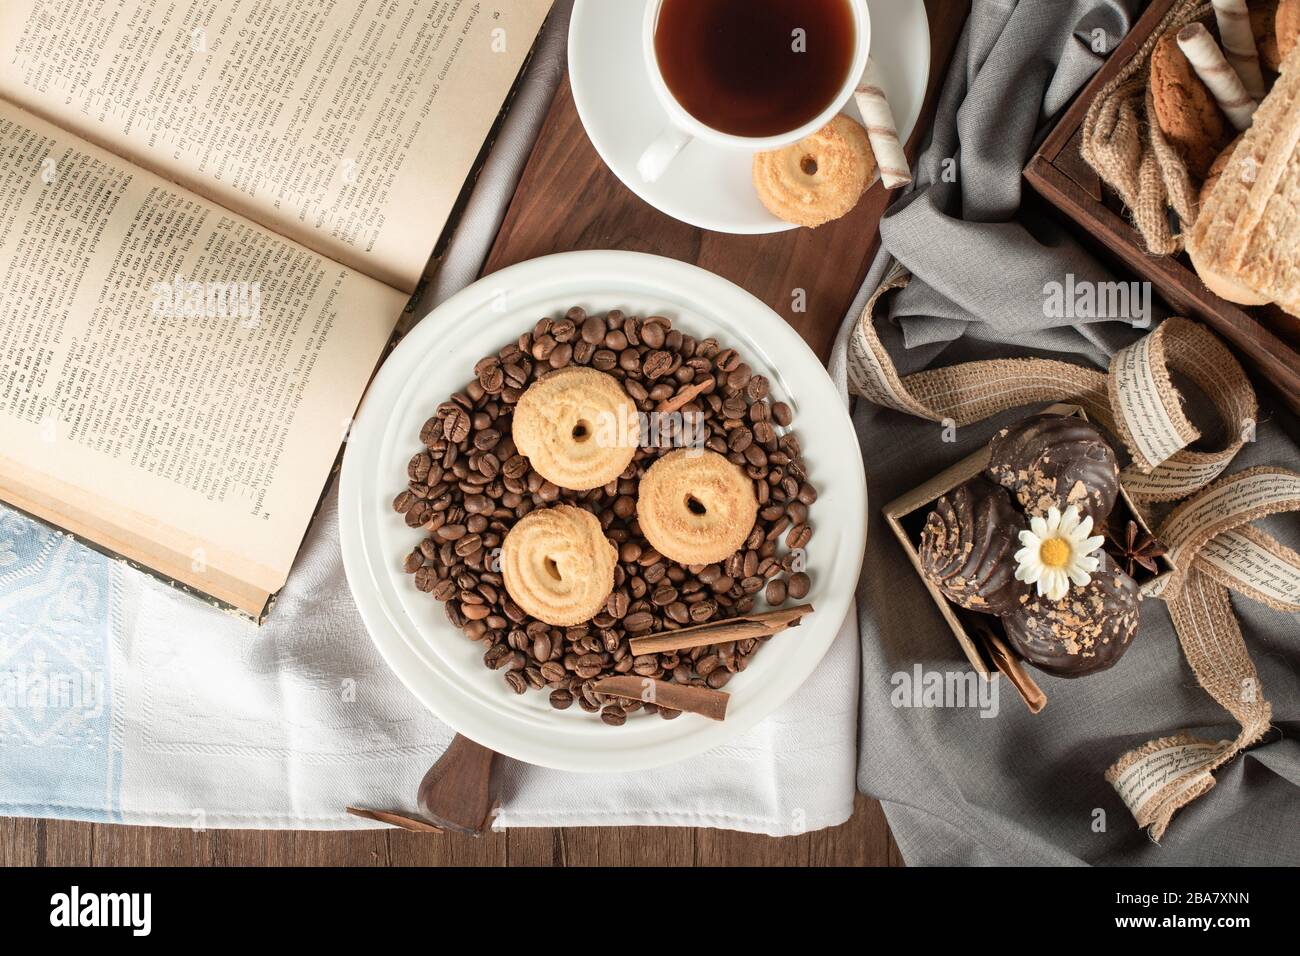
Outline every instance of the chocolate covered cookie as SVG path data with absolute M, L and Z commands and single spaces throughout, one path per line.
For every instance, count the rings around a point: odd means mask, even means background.
M 1098 428 L 1079 417 L 1047 414 L 1039 414 L 1001 431 L 991 441 L 988 475 L 1000 485 L 1010 490 L 1029 515 L 1044 516 L 1053 505 L 1063 512 L 1071 505 L 1077 506 L 1081 513 L 1093 517 L 1093 527 L 1101 528 L 1114 506 L 1119 491 L 1119 468 L 1114 452 Z
M 1012 554 L 1018 548 L 1019 532 L 1026 528 L 1025 518 L 1015 508 L 1006 491 L 981 477 L 977 477 L 940 499 L 928 516 L 921 535 L 920 558 L 924 575 L 951 601 L 970 610 L 1000 615 L 1016 607 L 1029 593 L 1028 586 L 1015 578 L 1016 564 Z
M 1080 677 L 1107 669 L 1116 663 L 1129 645 L 1138 625 L 1140 596 L 1137 583 L 1107 556 L 1103 556 L 1101 565 L 1086 584 L 1071 587 L 1063 599 L 1055 600 L 1032 593 L 1023 598 L 1018 607 L 1002 617 L 1007 641 L 1022 658 L 1045 672 L 1062 677 Z

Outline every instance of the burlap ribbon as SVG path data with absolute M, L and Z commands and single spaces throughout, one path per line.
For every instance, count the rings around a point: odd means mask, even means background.
M 868 302 L 849 339 L 848 372 L 850 392 L 878 404 L 939 423 L 970 424 L 1017 406 L 1062 401 L 1076 403 L 1125 444 L 1133 460 L 1120 476 L 1126 491 L 1149 524 L 1155 502 L 1179 502 L 1155 533 L 1167 544 L 1173 571 L 1149 581 L 1142 592 L 1166 601 L 1186 659 L 1199 683 L 1241 726 L 1236 739 L 1211 742 L 1183 733 L 1156 739 L 1123 755 L 1105 774 L 1140 824 L 1158 841 L 1176 811 L 1214 786 L 1213 771 L 1266 733 L 1272 714 L 1229 601 L 1228 589 L 1283 611 L 1300 612 L 1300 555 L 1251 524 L 1267 514 L 1300 510 L 1300 474 L 1277 468 L 1256 468 L 1220 478 L 1245 441 L 1252 439 L 1257 407 L 1254 392 L 1239 364 L 1219 339 L 1207 329 L 1182 318 L 1168 318 L 1152 332 L 1113 357 L 1108 374 L 1060 361 L 1036 358 L 980 361 L 900 376 L 876 332 L 872 315 L 882 294 L 905 286 L 911 277 L 897 266 Z M 1188 449 L 1201 435 L 1184 412 L 1170 372 L 1186 377 L 1211 401 L 1228 429 L 1229 439 L 1215 452 Z
M 1198 198 L 1185 163 L 1169 143 L 1155 121 L 1150 89 L 1150 59 L 1156 44 L 1166 33 L 1211 15 L 1212 5 L 1201 0 L 1182 0 L 1174 5 L 1139 50 L 1094 98 L 1085 117 L 1080 150 L 1084 158 L 1094 170 L 1123 200 L 1149 251 L 1158 256 L 1182 251 L 1183 239 L 1171 229 L 1167 210 L 1172 207 L 1185 230 L 1195 223 Z

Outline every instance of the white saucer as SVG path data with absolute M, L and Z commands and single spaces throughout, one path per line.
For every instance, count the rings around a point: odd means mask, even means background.
M 533 764 L 574 771 L 613 772 L 653 767 L 695 755 L 737 736 L 772 712 L 805 681 L 834 640 L 853 596 L 863 556 L 866 531 L 866 484 L 856 438 L 846 407 L 816 356 L 782 318 L 754 297 L 716 275 L 678 261 L 630 252 L 594 251 L 561 254 L 525 262 L 485 277 L 443 304 L 415 327 L 383 365 L 369 390 L 349 439 L 340 482 L 341 549 L 349 585 L 371 638 L 395 673 L 428 708 L 459 732 L 496 751 Z M 420 426 L 446 397 L 466 384 L 478 359 L 514 339 L 543 315 L 560 315 L 575 304 L 597 313 L 617 307 L 634 314 L 663 314 L 691 335 L 716 336 L 741 351 L 755 372 L 769 377 L 773 398 L 791 404 L 810 479 L 820 493 L 810 512 L 815 535 L 807 554 L 813 588 L 807 599 L 817 609 L 800 627 L 777 636 L 726 687 L 732 698 L 725 723 L 686 713 L 671 722 L 645 713 L 631 715 L 625 725 L 615 729 L 577 708 L 555 711 L 542 691 L 517 696 L 482 661 L 484 649 L 451 624 L 438 601 L 417 590 L 401 564 L 419 538 L 392 509 L 393 495 L 404 487 L 408 459 L 419 449 Z
M 797 228 L 773 216 L 756 197 L 751 181 L 751 153 L 724 149 L 699 141 L 691 142 L 657 183 L 644 183 L 635 167 L 642 152 L 668 122 L 651 86 L 644 64 L 640 33 L 647 0 L 575 0 L 568 38 L 569 73 L 576 108 L 596 151 L 620 180 L 639 197 L 669 216 L 706 230 L 739 234 L 767 234 Z M 919 118 L 929 78 L 930 36 L 928 20 L 922 0 L 868 0 L 872 30 L 872 57 L 881 70 L 885 91 L 905 142 Z M 861 121 L 856 105 L 851 103 L 844 112 Z

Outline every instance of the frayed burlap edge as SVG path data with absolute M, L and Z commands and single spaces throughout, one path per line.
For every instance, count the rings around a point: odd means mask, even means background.
M 1080 154 L 1102 180 L 1116 192 L 1127 207 L 1148 251 L 1159 256 L 1181 252 L 1184 238 L 1171 229 L 1168 211 L 1172 206 L 1185 231 L 1195 223 L 1198 199 L 1185 163 L 1162 134 L 1154 120 L 1149 81 L 1150 59 L 1156 44 L 1168 32 L 1210 15 L 1212 6 L 1199 0 L 1185 0 L 1174 5 L 1132 58 L 1095 96 L 1085 117 Z

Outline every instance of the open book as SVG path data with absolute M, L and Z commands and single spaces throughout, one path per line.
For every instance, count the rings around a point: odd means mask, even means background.
M 552 0 L 358 0 L 348 3 L 304 3 L 293 0 L 119 0 L 107 4 L 44 0 L 5 0 L 0 6 L 0 500 L 257 619 L 283 584 L 327 483 L 358 402 L 425 268 Z

